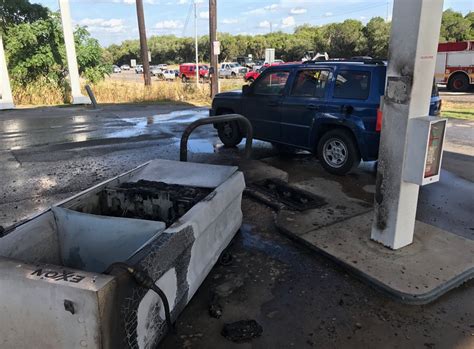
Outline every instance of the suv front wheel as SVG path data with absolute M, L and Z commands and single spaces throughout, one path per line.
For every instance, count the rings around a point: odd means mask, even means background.
M 320 162 L 325 170 L 333 174 L 340 175 L 344 175 L 348 173 L 359 165 L 361 158 L 356 144 L 350 132 L 342 129 L 335 129 L 325 133 L 320 139 L 317 148 L 317 155 Z

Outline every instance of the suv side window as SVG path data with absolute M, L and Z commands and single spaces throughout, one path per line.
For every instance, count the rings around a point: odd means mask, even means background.
M 328 70 L 302 70 L 297 73 L 295 80 L 292 87 L 291 96 L 302 97 L 309 97 L 324 98 L 326 89 L 328 83 L 330 71 Z
M 276 72 L 270 72 L 265 75 L 254 83 L 254 88 L 253 90 L 254 94 L 263 95 L 281 95 L 284 89 L 290 73 L 287 71 L 278 71 Z
M 338 72 L 335 83 L 333 98 L 350 99 L 357 99 L 364 100 L 368 98 L 370 90 L 370 79 L 371 75 L 370 72 L 364 71 L 343 70 Z

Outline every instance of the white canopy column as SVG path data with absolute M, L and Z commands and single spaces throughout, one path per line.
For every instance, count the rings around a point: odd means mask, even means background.
M 73 104 L 91 104 L 90 98 L 81 94 L 80 87 L 79 73 L 78 68 L 76 54 L 74 38 L 70 11 L 69 0 L 59 0 L 60 10 L 66 50 L 68 69 L 71 87 L 72 101 Z
M 2 36 L 0 34 L 0 110 L 5 109 L 10 109 L 14 108 L 14 106 L 9 77 L 7 67 L 6 59 L 4 51 L 3 42 Z

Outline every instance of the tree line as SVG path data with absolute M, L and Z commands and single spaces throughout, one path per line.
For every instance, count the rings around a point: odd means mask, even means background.
M 31 4 L 29 0 L 0 0 L 0 32 L 3 36 L 9 71 L 14 89 L 21 90 L 36 84 L 56 86 L 65 90 L 67 70 L 67 63 L 59 13 L 52 12 L 45 7 L 37 4 Z M 275 48 L 276 56 L 286 61 L 299 61 L 308 51 L 319 52 L 327 52 L 332 57 L 346 57 L 368 55 L 377 58 L 387 58 L 390 24 L 380 17 L 374 17 L 365 24 L 352 18 L 340 23 L 333 23 L 321 26 L 303 25 L 296 28 L 293 33 L 276 32 L 263 35 L 232 35 L 224 32 L 218 35 L 221 45 L 220 61 L 233 61 L 239 56 L 251 54 L 256 58 L 263 58 L 266 48 Z M 94 83 L 110 73 L 112 64 L 130 63 L 130 59 L 140 59 L 139 40 L 129 40 L 102 48 L 97 40 L 91 36 L 86 27 L 76 26 L 74 33 L 78 64 L 81 76 Z M 194 38 L 165 35 L 149 37 L 148 43 L 153 63 L 173 63 L 192 62 L 194 58 Z M 474 11 L 466 15 L 447 9 L 443 14 L 440 36 L 440 41 L 457 41 L 474 39 Z M 199 38 L 200 54 L 199 61 L 209 61 L 209 36 L 203 36 Z
M 262 35 L 232 35 L 228 33 L 219 33 L 218 37 L 221 44 L 220 61 L 234 61 L 236 57 L 251 54 L 255 59 L 264 58 L 265 48 L 275 48 L 275 53 L 277 57 L 286 61 L 297 61 L 302 59 L 308 51 L 319 52 L 327 52 L 330 57 L 348 58 L 354 56 L 370 56 L 374 58 L 386 58 L 387 56 L 391 23 L 380 17 L 374 17 L 365 24 L 358 20 L 348 19 L 340 23 L 333 23 L 320 26 L 315 26 L 307 24 L 296 27 L 293 33 L 275 32 Z M 153 64 L 164 63 L 168 64 L 190 62 L 194 61 L 194 39 L 189 37 L 177 37 L 173 35 L 152 36 L 147 40 Z M 459 12 L 448 9 L 443 14 L 440 35 L 440 42 L 469 40 L 474 38 L 474 11 L 464 16 Z M 120 44 L 113 44 L 105 49 L 107 59 L 110 63 L 119 64 L 130 63 L 130 59 L 140 59 L 140 46 L 138 40 L 125 40 Z M 209 62 L 209 36 L 199 37 L 199 60 Z

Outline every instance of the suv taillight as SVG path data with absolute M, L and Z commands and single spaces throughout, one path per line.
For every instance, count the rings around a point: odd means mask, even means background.
M 382 128 L 382 124 L 383 114 L 381 109 L 379 108 L 377 109 L 376 126 L 376 131 L 379 132 L 380 132 Z

